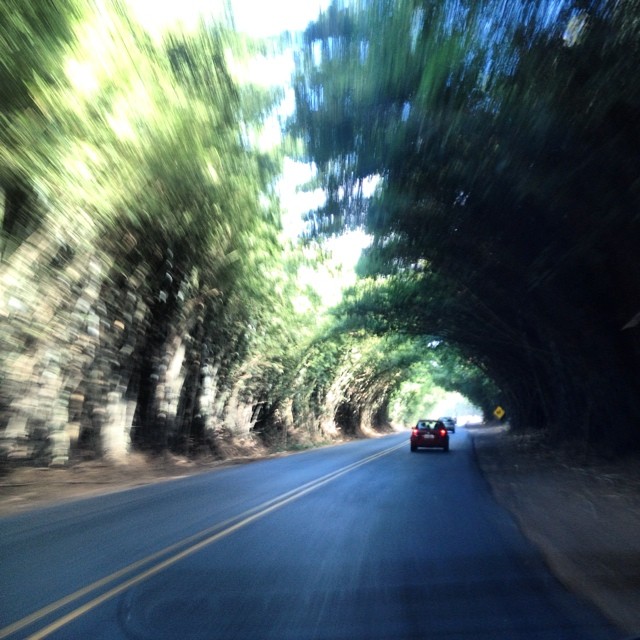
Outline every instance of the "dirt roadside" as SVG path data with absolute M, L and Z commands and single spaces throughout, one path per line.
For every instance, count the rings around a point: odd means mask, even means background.
M 613 463 L 602 460 L 591 452 L 546 448 L 538 436 L 514 436 L 503 427 L 476 426 L 467 428 L 473 439 L 479 464 L 497 500 L 511 512 L 523 532 L 541 551 L 551 569 L 566 586 L 590 600 L 626 634 L 640 634 L 640 456 Z M 171 456 L 150 460 L 142 456 L 133 456 L 128 466 L 118 466 L 96 461 L 83 462 L 66 469 L 24 467 L 0 469 L 0 517 L 20 513 L 30 509 L 72 499 L 102 494 L 236 464 L 247 463 L 264 457 L 265 452 L 246 450 L 224 461 L 191 462 Z
M 288 455 L 288 452 L 270 453 L 264 448 L 250 444 L 225 451 L 225 459 L 205 458 L 194 460 L 168 454 L 164 456 L 150 457 L 138 453 L 130 454 L 126 465 L 110 463 L 102 460 L 75 461 L 67 468 L 37 467 L 12 463 L 0 465 L 0 517 L 17 514 L 33 509 L 71 500 L 99 495 L 168 480 L 235 465 L 248 463 L 268 457 Z
M 568 588 L 591 601 L 624 633 L 640 636 L 640 457 L 636 456 L 614 462 L 603 460 L 596 452 L 546 447 L 539 435 L 512 435 L 503 427 L 470 427 L 479 464 L 497 500 L 511 512 L 524 535 L 539 548 L 552 571 Z

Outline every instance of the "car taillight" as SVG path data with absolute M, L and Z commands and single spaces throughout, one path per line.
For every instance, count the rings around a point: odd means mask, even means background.
M 442 427 L 439 431 L 440 435 L 441 436 L 443 437 L 447 435 L 447 430 L 443 428 Z
M 415 427 L 412 431 L 412 435 L 417 436 L 419 434 L 419 430 L 416 428 Z

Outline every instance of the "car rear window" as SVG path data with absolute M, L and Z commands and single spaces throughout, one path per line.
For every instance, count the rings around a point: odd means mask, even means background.
M 436 422 L 419 421 L 417 425 L 418 429 L 427 429 L 432 430 L 434 429 L 438 426 Z

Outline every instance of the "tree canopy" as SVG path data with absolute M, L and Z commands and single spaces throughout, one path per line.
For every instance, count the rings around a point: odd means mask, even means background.
M 501 404 L 514 428 L 545 428 L 556 436 L 598 441 L 606 421 L 606 441 L 615 448 L 638 446 L 638 379 L 637 288 L 639 98 L 636 2 L 575 4 L 554 1 L 368 0 L 334 3 L 296 40 L 255 41 L 236 32 L 230 15 L 203 21 L 193 30 L 175 27 L 157 38 L 146 31 L 124 1 L 41 3 L 7 0 L 0 40 L 0 282 L 0 422 L 8 456 L 34 455 L 53 436 L 101 456 L 129 447 L 222 455 L 234 443 L 257 439 L 271 446 L 297 446 L 409 422 L 435 409 L 445 390 L 459 392 L 488 416 Z M 250 59 L 296 45 L 295 104 L 281 147 L 260 144 L 264 128 L 277 116 L 285 90 L 248 83 L 238 71 Z M 327 203 L 308 214 L 309 232 L 301 242 L 286 240 L 278 185 L 286 152 L 318 168 L 308 188 L 323 188 Z M 324 305 L 317 274 L 331 270 L 323 238 L 356 228 L 372 238 L 357 267 L 359 278 L 331 311 Z
M 638 96 L 635 3 L 593 3 L 582 8 L 568 2 L 484 2 L 363 0 L 355 3 L 336 2 L 307 29 L 295 81 L 297 109 L 289 130 L 307 143 L 308 158 L 318 164 L 330 200 L 315 216 L 316 229 L 329 232 L 343 225 L 362 225 L 374 238 L 364 269 L 373 283 L 353 299 L 351 313 L 376 330 L 434 337 L 454 346 L 497 385 L 513 426 L 546 428 L 561 436 L 601 437 L 624 448 L 636 442 L 638 346 L 636 331 L 622 329 L 636 311 L 638 273 L 633 249 L 638 239 Z M 362 185 L 374 175 L 381 180 L 373 198 L 363 198 Z M 606 422 L 606 435 L 595 426 Z

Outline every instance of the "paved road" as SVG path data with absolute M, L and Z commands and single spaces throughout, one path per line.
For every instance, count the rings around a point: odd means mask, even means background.
M 537 552 L 523 539 L 509 515 L 496 504 L 476 466 L 469 435 L 461 429 L 452 438 L 451 452 L 409 450 L 407 434 L 357 442 L 231 468 L 0 519 L 0 638 L 114 639 L 389 640 L 403 639 L 570 640 L 614 639 L 622 636 L 585 603 L 563 589 L 546 569 Z

